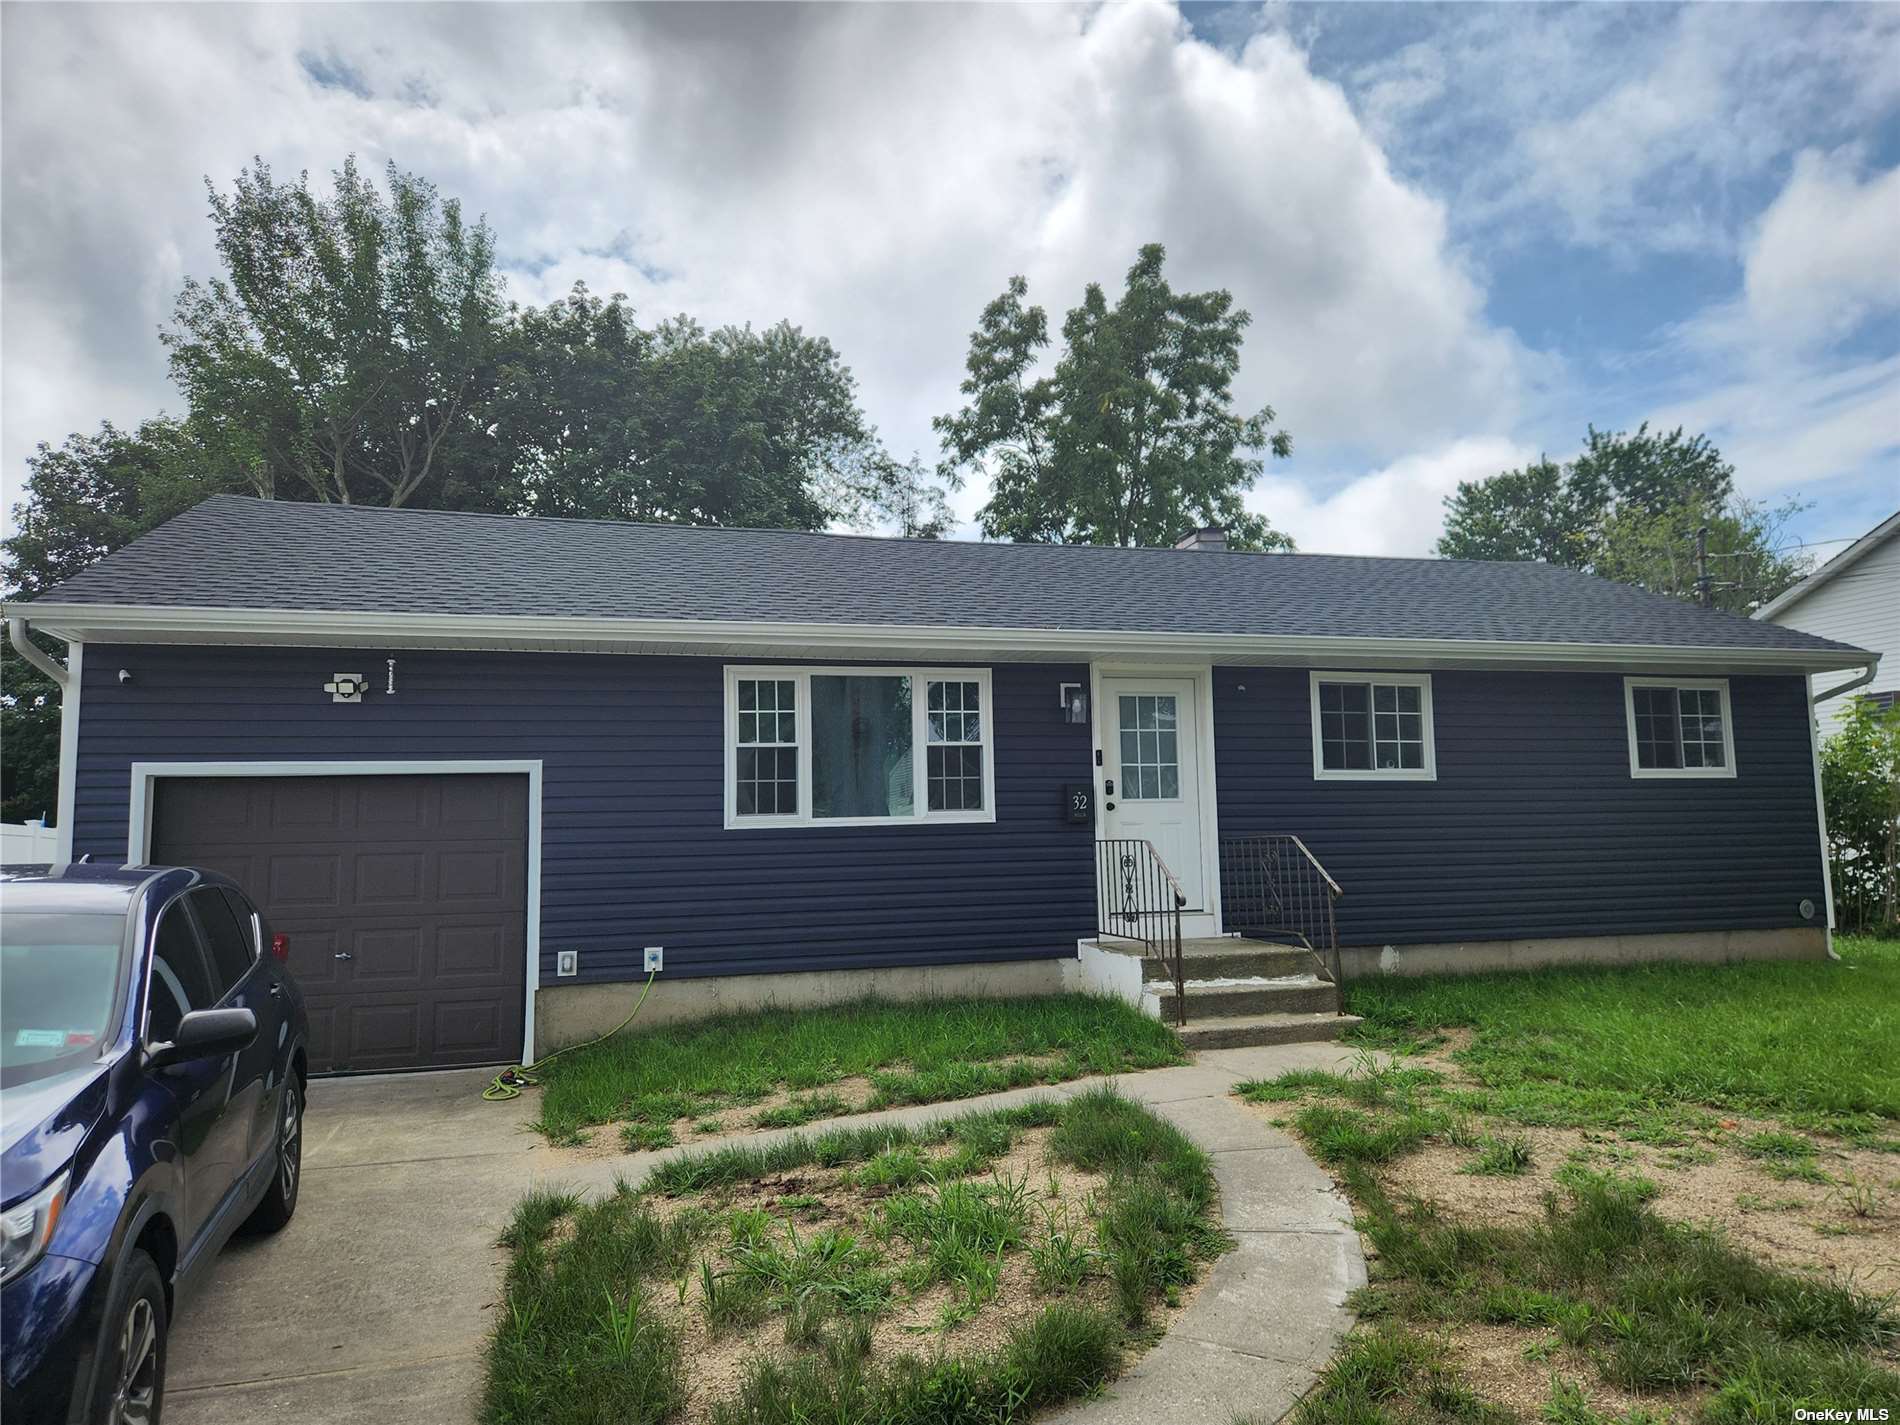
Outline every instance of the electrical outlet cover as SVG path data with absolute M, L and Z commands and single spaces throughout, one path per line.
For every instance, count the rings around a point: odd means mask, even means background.
M 663 947 L 657 946 L 646 946 L 644 950 L 644 972 L 649 973 L 657 973 L 663 969 Z
M 557 976 L 572 976 L 577 974 L 578 968 L 578 952 L 574 950 L 562 950 L 557 953 Z

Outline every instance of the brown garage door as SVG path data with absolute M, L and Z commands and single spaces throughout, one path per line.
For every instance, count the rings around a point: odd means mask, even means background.
M 526 884 L 526 778 L 518 775 L 379 775 L 264 778 L 166 778 L 158 783 L 153 819 L 152 862 L 213 868 L 232 877 L 258 901 L 272 930 L 290 937 L 290 966 L 308 999 L 311 1070 L 375 1070 L 513 1061 L 522 1049 Z

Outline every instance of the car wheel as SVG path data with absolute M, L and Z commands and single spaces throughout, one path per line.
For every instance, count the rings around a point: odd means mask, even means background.
M 271 1185 L 247 1224 L 258 1231 L 273 1232 L 285 1227 L 295 1212 L 301 1179 L 301 1157 L 303 1100 L 301 1079 L 292 1071 L 285 1080 L 279 1114 Z
M 115 1286 L 107 1315 L 91 1418 L 98 1425 L 158 1425 L 162 1412 L 168 1320 L 162 1279 L 153 1258 L 141 1250 L 131 1252 Z

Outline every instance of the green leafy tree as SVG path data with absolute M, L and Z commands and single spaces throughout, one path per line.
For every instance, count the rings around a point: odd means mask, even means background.
M 946 521 L 940 490 L 914 465 L 899 464 L 885 452 L 858 404 L 855 380 L 831 345 L 788 324 L 708 330 L 683 317 L 642 329 L 622 294 L 603 300 L 579 284 L 567 297 L 545 307 L 516 309 L 502 340 L 494 390 L 483 413 L 487 449 L 475 458 L 494 470 L 486 484 L 515 489 L 517 509 L 565 516 L 809 529 L 894 523 L 910 534 L 939 532 Z
M 390 505 L 486 503 L 442 478 L 454 445 L 475 435 L 469 412 L 479 403 L 504 306 L 487 224 L 465 224 L 457 200 L 442 201 L 431 183 L 388 165 L 385 195 L 350 158 L 335 175 L 329 196 L 313 193 L 306 173 L 294 184 L 278 183 L 260 158 L 240 174 L 229 196 L 210 185 L 210 213 L 224 277 L 187 281 L 175 307 L 175 327 L 163 334 L 172 373 L 202 431 L 262 496 Z
M 1771 508 L 1735 495 L 1732 467 L 1705 435 L 1688 436 L 1682 429 L 1653 434 L 1645 424 L 1632 433 L 1589 430 L 1583 451 L 1569 463 L 1541 459 L 1483 480 L 1462 482 L 1447 500 L 1447 524 L 1436 548 L 1441 557 L 1486 560 L 1533 560 L 1563 565 L 1683 598 L 1698 598 L 1697 532 L 1706 529 L 1713 605 L 1746 613 L 1805 575 L 1807 563 L 1785 538 L 1789 521 L 1803 506 L 1793 503 Z
M 1821 772 L 1829 842 L 1830 872 L 1840 929 L 1900 936 L 1900 705 L 1880 709 L 1872 698 L 1854 698 L 1842 726 L 1821 747 Z
M 33 597 L 209 494 L 232 488 L 240 477 L 214 463 L 184 424 L 158 417 L 129 432 L 105 422 L 94 435 L 75 434 L 57 448 L 43 442 L 29 458 L 23 500 L 15 509 L 16 529 L 4 543 L 0 571 L 6 588 L 22 597 Z M 0 813 L 0 820 L 18 821 L 51 813 L 57 796 L 59 697 L 54 684 L 6 645 L 0 644 Z M 63 656 L 56 642 L 36 633 L 35 640 L 49 655 Z
M 1062 353 L 1048 374 L 1037 374 L 1050 338 L 1045 310 L 1027 303 L 1027 282 L 1019 276 L 981 314 L 966 361 L 962 409 L 934 420 L 945 449 L 939 472 L 955 483 L 974 469 L 988 474 L 993 492 L 978 516 L 985 535 L 1013 541 L 1167 546 L 1200 525 L 1224 525 L 1235 548 L 1292 548 L 1291 540 L 1242 506 L 1241 496 L 1261 473 L 1266 455 L 1286 456 L 1292 445 L 1269 407 L 1247 415 L 1236 410 L 1232 390 L 1249 313 L 1235 308 L 1229 292 L 1176 293 L 1163 275 L 1165 249 L 1154 243 L 1142 247 L 1120 298 L 1111 306 L 1101 286 L 1092 282 L 1062 325 Z
M 1530 465 L 1481 480 L 1461 482 L 1446 502 L 1447 520 L 1437 548 L 1441 557 L 1483 560 L 1536 560 L 1589 570 L 1597 560 L 1606 520 L 1618 512 L 1635 511 L 1653 515 L 1690 505 L 1716 509 L 1732 496 L 1733 469 L 1704 435 L 1687 436 L 1681 428 L 1658 435 L 1645 424 L 1632 433 L 1588 429 L 1584 450 L 1573 460 L 1562 464 L 1543 457 Z

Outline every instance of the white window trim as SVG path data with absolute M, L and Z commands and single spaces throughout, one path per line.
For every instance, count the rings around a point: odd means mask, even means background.
M 996 716 L 990 668 L 867 664 L 826 666 L 728 665 L 724 669 L 724 723 L 723 750 L 724 824 L 726 829 L 757 830 L 780 828 L 898 827 L 994 823 L 997 795 L 994 767 Z M 910 817 L 813 817 L 811 681 L 812 676 L 860 676 L 905 677 L 912 679 L 913 813 Z M 736 807 L 736 751 L 739 745 L 737 684 L 742 680 L 789 680 L 795 683 L 799 812 L 794 814 L 738 815 Z M 928 729 L 927 684 L 929 680 L 975 682 L 979 685 L 985 803 L 981 811 L 928 811 Z
M 1640 779 L 1733 779 L 1736 775 L 1737 756 L 1732 727 L 1732 702 L 1728 679 L 1644 676 L 1625 676 L 1624 681 L 1624 696 L 1630 777 Z M 1638 687 L 1665 687 L 1675 689 L 1715 690 L 1719 692 L 1725 765 L 1717 768 L 1644 768 L 1639 765 L 1638 746 L 1634 706 L 1634 689 Z M 1678 703 L 1678 729 L 1680 733 L 1680 712 Z
M 1309 672 L 1309 707 L 1313 773 L 1315 781 L 1436 781 L 1434 712 L 1431 675 L 1374 671 L 1314 670 Z M 1351 682 L 1418 687 L 1421 691 L 1421 718 L 1423 745 L 1423 766 L 1419 768 L 1328 769 L 1324 766 L 1319 691 L 1322 682 Z

